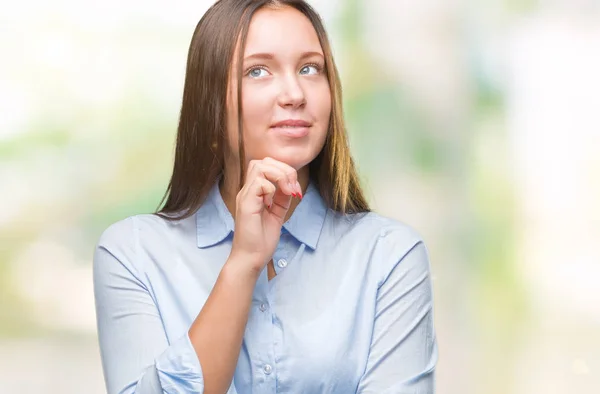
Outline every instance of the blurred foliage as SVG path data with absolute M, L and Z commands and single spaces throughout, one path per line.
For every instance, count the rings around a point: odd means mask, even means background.
M 41 149 L 45 150 L 52 149 L 63 149 L 71 142 L 71 134 L 65 129 L 58 127 L 54 127 L 46 123 L 42 125 L 32 127 L 33 132 L 20 133 L 2 142 L 0 146 L 0 159 L 3 161 L 18 159 L 22 159 L 27 156 L 28 152 L 32 152 Z
M 381 157 L 386 157 L 392 165 L 408 165 L 423 173 L 434 173 L 440 171 L 443 165 L 442 160 L 445 147 L 431 135 L 432 131 L 427 128 L 424 114 L 413 103 L 409 92 L 404 91 L 403 87 L 394 76 L 388 75 L 383 67 L 375 61 L 361 39 L 365 34 L 360 10 L 363 5 L 360 0 L 349 0 L 340 14 L 336 27 L 341 31 L 342 43 L 349 58 L 343 60 L 347 70 L 344 82 L 344 109 L 352 144 L 352 148 L 363 173 L 377 173 Z
M 19 245 L 11 244 L 11 251 L 6 248 L 0 248 L 0 338 L 20 336 L 29 336 L 34 334 L 39 331 L 32 316 L 27 313 L 28 309 L 27 304 L 20 296 L 18 292 L 14 289 L 9 263 L 12 259 Z M 0 233 L 1 239 L 8 240 L 4 236 Z
M 541 0 L 504 0 L 504 5 L 508 11 L 517 14 L 523 14 L 527 12 L 531 12 L 540 6 Z

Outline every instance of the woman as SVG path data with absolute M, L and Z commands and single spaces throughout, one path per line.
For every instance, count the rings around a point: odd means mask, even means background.
M 341 107 L 341 89 L 326 33 L 318 16 L 303 0 L 220 0 L 200 20 L 190 44 L 174 167 L 164 207 L 154 215 L 138 215 L 111 225 L 101 236 L 94 257 L 94 280 L 100 347 L 108 393 L 433 393 L 437 350 L 433 324 L 431 279 L 427 251 L 420 237 L 406 225 L 369 212 L 348 148 Z

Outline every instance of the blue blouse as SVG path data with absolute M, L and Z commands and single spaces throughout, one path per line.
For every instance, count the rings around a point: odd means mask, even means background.
M 375 393 L 429 394 L 434 392 L 434 371 L 438 356 L 433 319 L 433 305 L 430 266 L 426 247 L 417 233 L 406 225 L 374 213 L 342 215 L 327 208 L 314 184 L 310 184 L 303 199 L 282 229 L 280 240 L 273 257 L 276 277 L 269 281 L 264 268 L 256 284 L 242 346 L 229 394 L 304 393 Z M 115 223 L 103 232 L 95 249 L 93 271 L 98 333 L 107 393 L 204 393 L 202 369 L 187 332 L 206 300 L 231 250 L 234 222 L 223 201 L 216 182 L 202 207 L 189 218 L 171 223 L 155 215 L 137 215 Z

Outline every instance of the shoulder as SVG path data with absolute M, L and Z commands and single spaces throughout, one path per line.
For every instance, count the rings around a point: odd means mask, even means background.
M 164 240 L 171 233 L 181 230 L 189 230 L 190 226 L 195 228 L 195 220 L 193 215 L 189 218 L 178 220 L 169 220 L 161 216 L 154 214 L 140 214 L 125 218 L 112 224 L 105 229 L 100 236 L 97 246 L 101 246 L 109 248 L 119 247 L 124 248 L 131 247 L 140 242 L 140 240 L 145 241 L 152 238 L 158 238 Z
M 132 251 L 134 248 L 134 217 L 132 216 L 111 224 L 102 232 L 98 240 L 96 247 L 105 249 L 112 253 L 116 252 L 118 250 L 124 251 L 128 250 Z
M 152 214 L 143 214 L 139 215 L 131 216 L 113 223 L 108 226 L 101 234 L 96 247 L 103 247 L 108 249 L 123 248 L 132 248 L 136 242 L 139 235 L 140 228 L 149 229 L 154 229 L 158 230 L 164 226 L 164 219 Z
M 394 271 L 399 271 L 399 276 L 408 279 L 426 278 L 430 275 L 431 268 L 427 246 L 421 234 L 412 227 L 405 223 L 394 219 L 376 215 L 378 220 L 382 223 L 379 234 L 380 245 L 383 264 L 379 285 L 384 284 Z
M 135 240 L 134 221 L 134 217 L 128 217 L 111 224 L 102 232 L 95 246 L 93 258 L 93 265 L 94 281 L 95 285 L 109 283 L 115 276 L 130 275 L 138 276 L 134 264 L 137 246 Z
M 170 219 L 154 214 L 140 214 L 125 218 L 112 224 L 105 229 L 100 236 L 95 251 L 102 250 L 106 251 L 125 264 L 129 263 L 134 270 L 133 264 L 142 265 L 147 261 L 159 256 L 165 257 L 191 245 L 196 246 L 196 216 L 192 215 L 183 219 Z M 144 267 L 137 267 L 142 272 Z
M 141 214 L 128 217 L 111 224 L 102 232 L 95 247 L 94 265 L 107 264 L 102 262 L 107 259 L 99 257 L 109 255 L 124 265 L 131 271 L 138 271 L 140 267 L 136 267 L 139 251 L 143 244 L 152 243 L 158 240 L 164 241 L 168 237 L 171 227 L 178 225 L 178 220 L 173 222 L 154 214 Z
M 369 212 L 356 214 L 344 215 L 331 211 L 329 216 L 331 217 L 331 226 L 340 234 L 351 234 L 360 237 L 365 240 L 370 239 L 374 239 L 380 242 L 391 243 L 402 248 L 411 248 L 417 243 L 422 241 L 421 235 L 411 226 L 399 220 L 379 214 L 375 212 Z
M 400 220 L 385 216 L 375 212 L 347 215 L 332 214 L 334 226 L 343 237 L 348 236 L 353 243 L 369 249 L 370 263 L 378 273 L 379 283 L 383 283 L 398 264 L 411 265 L 417 264 L 419 270 L 429 270 L 429 263 L 426 246 L 423 237 L 414 227 Z

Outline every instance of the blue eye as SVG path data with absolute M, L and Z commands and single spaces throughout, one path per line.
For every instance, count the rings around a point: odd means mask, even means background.
M 265 69 L 260 67 L 257 67 L 252 69 L 246 74 L 249 76 L 253 78 L 259 78 L 267 75 L 267 73 Z M 263 71 L 264 73 L 264 74 L 262 73 Z
M 320 70 L 320 69 L 318 66 L 314 65 L 307 65 L 301 69 L 300 74 L 305 75 L 314 75 L 319 74 Z M 312 73 L 311 71 L 312 68 Z

